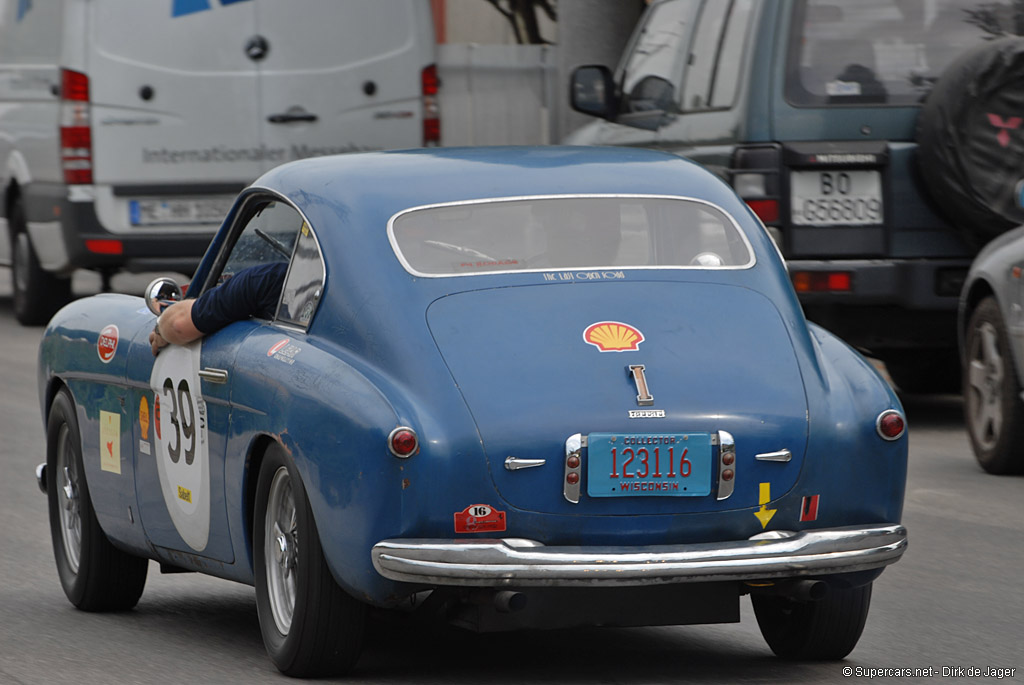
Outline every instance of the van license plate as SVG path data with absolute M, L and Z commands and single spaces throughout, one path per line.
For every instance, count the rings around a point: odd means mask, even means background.
M 632 434 L 590 433 L 588 437 L 587 456 L 587 493 L 593 497 L 645 496 L 705 496 L 711 494 L 712 442 L 710 433 Z
M 843 171 L 794 171 L 790 173 L 791 197 L 791 219 L 794 226 L 864 226 L 879 225 L 883 223 L 883 206 L 881 176 L 880 172 L 871 170 Z
M 234 200 L 234 196 L 218 196 L 203 198 L 148 199 L 135 199 L 129 201 L 129 217 L 132 226 L 191 225 L 219 225 L 224 219 Z

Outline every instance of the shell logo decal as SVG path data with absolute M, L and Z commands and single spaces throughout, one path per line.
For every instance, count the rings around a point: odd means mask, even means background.
M 612 321 L 596 322 L 587 327 L 583 333 L 583 341 L 595 346 L 600 352 L 611 352 L 634 351 L 638 350 L 639 344 L 645 340 L 644 335 L 636 328 L 628 324 Z

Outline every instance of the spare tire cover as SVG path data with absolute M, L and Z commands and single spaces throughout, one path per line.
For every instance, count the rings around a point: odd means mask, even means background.
M 1018 204 L 1017 184 L 1024 178 L 1024 38 L 1012 37 L 986 43 L 961 55 L 945 71 L 926 100 L 917 122 L 918 157 L 920 170 L 931 197 L 969 244 L 979 248 L 997 235 L 1024 222 L 1024 212 Z

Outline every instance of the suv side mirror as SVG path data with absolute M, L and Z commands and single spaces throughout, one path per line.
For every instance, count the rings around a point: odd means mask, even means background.
M 618 110 L 615 94 L 615 85 L 610 70 L 602 65 L 588 65 L 579 67 L 573 71 L 570 88 L 570 102 L 573 109 L 581 113 L 606 119 L 612 118 Z
M 183 296 L 182 290 L 172 278 L 161 277 L 154 280 L 147 287 L 145 293 L 145 301 L 148 308 L 151 312 L 159 316 L 163 309 L 173 303 L 181 300 Z

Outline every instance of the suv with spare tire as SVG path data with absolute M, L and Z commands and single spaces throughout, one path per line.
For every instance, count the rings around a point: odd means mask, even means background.
M 766 226 L 784 254 L 807 316 L 870 355 L 883 360 L 896 383 L 907 392 L 955 390 L 959 384 L 956 327 L 957 298 L 974 254 L 993 237 L 1024 222 L 1024 211 L 1014 203 L 1015 189 L 1024 172 L 1024 5 L 1013 0 L 662 0 L 650 3 L 615 72 L 603 66 L 579 67 L 572 76 L 571 97 L 574 109 L 601 118 L 568 136 L 569 144 L 641 146 L 668 150 L 701 163 L 727 179 Z

